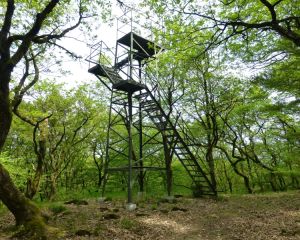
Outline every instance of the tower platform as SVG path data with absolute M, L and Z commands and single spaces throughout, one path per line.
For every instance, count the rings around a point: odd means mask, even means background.
M 138 91 L 145 89 L 145 85 L 137 82 L 133 80 L 122 80 L 113 85 L 113 88 L 119 90 L 132 93 Z
M 145 89 L 145 85 L 140 83 L 133 80 L 125 80 L 121 78 L 121 77 L 115 69 L 110 67 L 105 66 L 105 65 L 98 64 L 88 70 L 91 73 L 96 75 L 97 76 L 108 78 L 112 84 L 112 88 L 118 90 L 132 93 L 138 91 Z
M 143 59 L 148 58 L 153 56 L 158 53 L 160 49 L 161 51 L 161 47 L 156 44 L 155 43 L 140 36 L 133 32 L 130 32 L 128 33 L 119 39 L 118 38 L 117 42 L 126 46 L 130 48 L 131 46 L 131 40 L 133 41 L 133 49 L 137 50 L 138 54 L 136 54 L 136 58 L 138 57 Z M 131 39 L 131 36 L 132 36 L 133 39 Z

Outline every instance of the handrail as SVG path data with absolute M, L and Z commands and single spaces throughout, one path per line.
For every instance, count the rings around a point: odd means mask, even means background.
M 180 143 L 185 149 L 188 153 L 190 157 L 194 160 L 197 165 L 197 168 L 199 172 L 200 172 L 202 176 L 206 181 L 209 186 L 210 190 L 214 192 L 214 189 L 211 182 L 206 175 L 206 174 L 201 167 L 199 163 L 194 155 L 191 151 L 189 147 L 185 142 L 181 135 L 179 133 L 174 125 L 171 121 L 170 118 L 165 112 L 162 108 L 160 104 L 156 99 L 152 92 L 146 87 L 146 90 L 151 98 L 155 103 L 159 110 L 166 120 L 173 131 L 174 134 Z
M 188 126 L 186 122 L 182 116 L 181 112 L 176 109 L 176 106 L 173 106 L 172 112 L 171 115 L 172 115 L 174 119 L 178 117 L 177 125 L 175 125 L 179 128 L 186 140 L 188 140 L 191 145 L 198 144 L 195 142 L 195 138 L 196 138 Z M 153 83 L 155 83 L 157 87 L 155 92 L 151 91 L 157 96 L 154 97 L 158 98 L 157 97 L 159 98 L 160 103 L 167 106 L 168 104 L 164 98 L 160 96 L 162 95 L 161 94 L 158 96 L 158 92 L 163 92 L 163 96 L 167 94 L 161 85 L 161 83 L 156 81 L 157 77 L 153 76 L 155 73 L 152 72 L 154 71 L 146 71 L 146 76 L 148 81 L 150 81 L 150 84 L 149 83 L 145 85 L 151 85 L 153 86 Z M 152 76 L 150 75 L 151 73 L 152 75 Z M 146 69 L 149 70 L 151 69 Z
M 115 55 L 114 52 L 103 42 L 105 41 L 101 41 L 95 44 L 90 47 L 90 54 L 84 59 L 88 62 L 93 64 L 97 64 L 101 63 L 102 58 L 103 59 L 106 61 L 104 65 L 109 65 L 109 67 L 113 67 L 112 61 L 113 63 Z

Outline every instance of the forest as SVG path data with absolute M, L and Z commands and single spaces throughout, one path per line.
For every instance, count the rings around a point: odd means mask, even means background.
M 298 239 L 300 235 L 300 16 L 299 0 L 224 0 L 220 1 L 168 0 L 111 1 L 107 0 L 6 0 L 0 2 L 0 239 L 243 239 Z M 84 56 L 64 43 L 65 39 L 83 43 L 88 49 L 109 34 L 100 27 L 108 25 L 113 36 L 123 23 L 131 25 L 131 42 L 126 50 L 126 35 L 117 41 L 117 46 L 105 54 L 98 52 L 93 56 L 87 51 Z M 86 79 L 74 79 L 66 68 L 70 62 L 83 71 L 93 73 Z M 115 83 L 116 75 L 125 84 L 136 87 L 132 92 Z M 121 14 L 129 19 L 116 26 L 116 18 Z M 145 32 L 151 32 L 151 41 L 144 44 Z M 132 203 L 137 208 L 132 211 L 125 207 Z M 132 22 L 137 23 L 141 28 L 133 28 Z M 118 46 L 125 50 L 117 52 Z M 101 49 L 107 48 L 101 42 Z

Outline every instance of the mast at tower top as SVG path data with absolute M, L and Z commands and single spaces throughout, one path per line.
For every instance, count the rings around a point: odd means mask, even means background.
M 146 63 L 145 62 L 151 58 L 152 58 L 162 50 L 162 46 L 159 46 L 159 42 L 155 37 L 154 31 L 161 29 L 161 25 L 158 20 L 156 21 L 149 16 L 149 12 L 143 12 L 139 10 L 129 7 L 125 6 L 123 9 L 123 14 L 117 18 L 117 36 L 115 56 L 115 62 L 114 64 L 115 68 L 127 75 L 127 80 L 133 80 L 141 82 L 141 74 L 142 62 Z

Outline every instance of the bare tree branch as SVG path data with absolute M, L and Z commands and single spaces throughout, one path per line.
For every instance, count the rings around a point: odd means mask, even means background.
M 18 108 L 22 101 L 25 94 L 30 88 L 34 86 L 34 85 L 39 79 L 39 70 L 36 61 L 35 56 L 31 53 L 32 58 L 30 59 L 32 60 L 35 71 L 35 75 L 33 79 L 29 84 L 24 87 L 23 88 L 26 79 L 29 75 L 29 66 L 30 60 L 26 55 L 24 56 L 25 62 L 25 72 L 22 77 L 20 81 L 18 86 L 15 89 L 15 94 L 14 98 L 12 102 L 12 112 L 22 120 L 33 126 L 35 126 L 35 122 L 30 118 L 20 113 L 19 109 Z
M 69 56 L 70 54 L 70 57 L 77 59 L 81 59 L 82 57 L 77 55 L 76 53 L 72 52 L 64 47 L 52 41 L 48 42 L 52 45 L 53 45 L 61 49 L 67 53 Z

